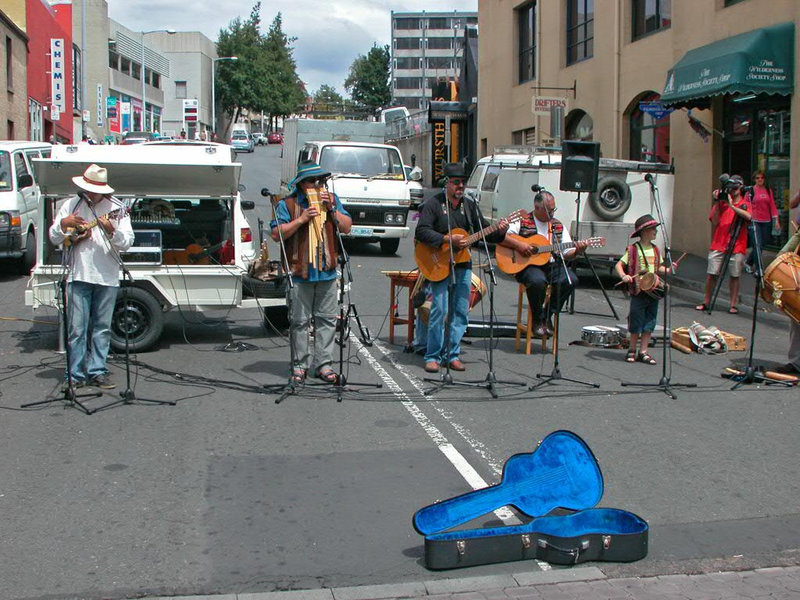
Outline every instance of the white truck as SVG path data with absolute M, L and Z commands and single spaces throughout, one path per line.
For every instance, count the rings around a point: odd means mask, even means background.
M 532 185 L 542 186 L 555 196 L 557 207 L 556 216 L 569 230 L 573 238 L 603 237 L 607 240 L 605 246 L 587 249 L 594 264 L 605 262 L 611 268 L 621 256 L 629 243 L 635 219 L 649 213 L 658 218 L 655 202 L 655 195 L 645 177 L 649 173 L 658 189 L 666 232 L 671 240 L 674 177 L 672 165 L 667 164 L 600 158 L 597 192 L 580 194 L 580 200 L 577 192 L 560 190 L 561 156 L 559 149 L 522 146 L 498 147 L 493 154 L 478 161 L 466 185 L 465 193 L 476 199 L 484 216 L 493 222 L 520 208 L 532 209 L 533 200 Z
M 63 249 L 50 243 L 47 232 L 61 203 L 77 191 L 71 177 L 82 174 L 92 162 L 107 167 L 114 195 L 128 207 L 135 236 L 134 245 L 120 257 L 130 275 L 129 280 L 120 272 L 120 286 L 127 286 L 127 304 L 120 290 L 112 322 L 112 348 L 124 352 L 126 333 L 132 351 L 144 351 L 155 345 L 161 336 L 167 311 L 178 308 L 181 313 L 223 308 L 286 306 L 280 280 L 272 286 L 260 280 L 253 286 L 247 273 L 251 262 L 262 257 L 252 228 L 243 211 L 254 209 L 254 202 L 241 199 L 239 180 L 241 167 L 229 145 L 211 143 L 172 144 L 161 142 L 127 146 L 53 146 L 50 158 L 33 160 L 42 195 L 38 213 L 37 259 L 25 296 L 25 303 L 35 309 L 46 307 L 59 308 L 58 284 L 69 267 L 62 265 Z
M 329 189 L 337 194 L 354 221 L 348 237 L 370 242 L 379 242 L 383 253 L 396 254 L 401 239 L 410 235 L 407 220 L 413 194 L 421 192 L 413 183 L 421 180 L 422 172 L 418 168 L 406 176 L 400 151 L 395 146 L 384 144 L 385 125 L 377 122 L 301 119 L 287 119 L 284 124 L 284 139 L 281 180 L 281 193 L 288 194 L 288 184 L 295 175 L 299 161 L 314 161 L 333 175 L 329 183 Z

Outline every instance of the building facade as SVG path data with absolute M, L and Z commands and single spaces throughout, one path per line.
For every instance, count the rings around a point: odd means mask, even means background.
M 439 81 L 450 81 L 457 77 L 463 51 L 464 31 L 467 26 L 474 26 L 478 21 L 478 14 L 471 12 L 391 12 L 392 45 L 391 84 L 394 105 L 405 106 L 411 110 L 425 109 Z
M 27 49 L 28 37 L 24 30 L 16 24 L 6 12 L 0 10 L 0 64 L 3 68 L 0 80 L 3 91 L 0 96 L 0 139 L 17 140 L 27 139 Z
M 672 245 L 703 256 L 711 238 L 706 219 L 712 191 L 721 172 L 741 174 L 749 185 L 754 169 L 764 169 L 775 193 L 785 236 L 789 226 L 788 198 L 800 185 L 800 129 L 790 127 L 792 113 L 800 110 L 796 91 L 799 13 L 796 0 L 700 0 L 693 2 L 630 0 L 567 0 L 563 2 L 532 1 L 513 4 L 500 0 L 479 0 L 479 59 L 478 124 L 479 154 L 487 155 L 498 145 L 544 143 L 558 127 L 552 127 L 549 114 L 535 109 L 552 101 L 566 105 L 562 138 L 598 141 L 605 157 L 675 163 L 675 194 Z M 742 77 L 742 85 L 710 86 L 715 64 L 731 64 L 740 44 L 753 39 L 766 39 L 762 44 L 788 48 L 789 63 L 778 66 L 766 55 Z M 698 81 L 683 83 L 684 95 L 671 91 L 668 77 L 688 61 L 698 66 Z M 784 77 L 783 87 L 766 87 L 766 78 Z M 720 75 L 719 80 L 735 83 L 733 75 Z M 685 91 L 699 89 L 699 96 Z M 659 104 L 664 93 L 666 107 Z

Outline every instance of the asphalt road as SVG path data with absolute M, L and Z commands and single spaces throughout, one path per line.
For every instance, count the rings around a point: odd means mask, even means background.
M 412 513 L 431 502 L 499 481 L 504 462 L 514 453 L 531 452 L 550 431 L 567 428 L 585 439 L 599 460 L 605 480 L 601 506 L 627 509 L 647 519 L 651 527 L 649 557 L 632 564 L 594 563 L 609 575 L 642 575 L 798 564 L 800 541 L 800 475 L 798 466 L 799 390 L 749 385 L 735 392 L 719 374 L 725 366 L 747 362 L 744 351 L 715 356 L 672 354 L 670 382 L 698 384 L 696 389 L 677 389 L 676 401 L 661 392 L 621 386 L 621 382 L 657 383 L 661 375 L 662 348 L 653 349 L 660 365 L 625 364 L 623 351 L 570 345 L 587 325 L 616 323 L 595 282 L 585 279 L 575 309 L 600 314 L 563 316 L 560 366 L 564 376 L 598 383 L 598 390 L 562 381 L 530 393 L 524 388 L 500 386 L 498 400 L 481 388 L 447 387 L 428 398 L 420 358 L 388 344 L 388 280 L 379 271 L 413 268 L 411 240 L 404 241 L 397 256 L 381 257 L 377 246 L 351 246 L 352 301 L 377 342 L 369 348 L 352 338 L 344 356 L 350 382 L 383 383 L 383 388 L 347 391 L 341 404 L 323 388 L 308 388 L 276 406 L 276 394 L 260 386 L 284 382 L 289 352 L 285 337 L 264 329 L 260 312 L 254 309 L 170 315 L 159 349 L 135 356 L 132 373 L 137 398 L 177 400 L 177 406 L 124 404 L 87 416 L 58 402 L 23 411 L 20 404 L 56 396 L 63 364 L 54 312 L 33 312 L 22 304 L 26 278 L 0 272 L 0 511 L 0 578 L 3 598 L 98 598 L 267 591 L 380 584 L 539 570 L 550 566 L 530 561 L 432 573 L 423 566 L 423 540 L 411 527 Z M 270 220 L 260 188 L 278 189 L 280 149 L 272 145 L 243 156 L 245 196 L 257 201 L 257 216 Z M 531 357 L 515 351 L 512 338 L 497 340 L 492 361 L 498 378 L 529 382 L 552 369 L 552 356 L 535 349 Z M 786 362 L 787 317 L 765 313 L 759 319 L 756 354 L 761 362 Z M 488 372 L 486 339 L 473 339 L 463 357 L 469 370 L 456 379 L 484 380 Z M 514 319 L 517 285 L 503 276 L 496 290 L 495 309 L 501 321 Z M 713 322 L 721 329 L 749 337 L 749 314 L 714 313 Z M 675 295 L 672 325 L 688 325 L 696 318 L 695 297 Z M 111 364 L 115 381 L 125 381 L 124 361 L 117 357 Z M 623 321 L 627 311 L 622 295 L 613 291 L 612 300 Z M 479 319 L 489 314 L 487 297 L 472 312 Z M 94 408 L 117 397 L 86 401 Z

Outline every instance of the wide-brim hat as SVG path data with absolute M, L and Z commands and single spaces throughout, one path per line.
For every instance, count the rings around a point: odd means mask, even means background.
M 324 170 L 315 162 L 308 161 L 300 164 L 296 175 L 289 183 L 288 188 L 290 194 L 294 192 L 298 184 L 305 180 L 313 178 L 326 178 L 331 176 L 330 172 Z
M 107 169 L 99 166 L 96 164 L 91 164 L 81 176 L 77 176 L 72 178 L 74 184 L 85 191 L 103 194 L 110 194 L 114 192 L 114 189 L 108 185 L 108 176 Z
M 659 226 L 661 223 L 656 220 L 652 215 L 648 214 L 638 218 L 635 223 L 635 229 L 630 238 L 638 237 L 643 230 L 646 229 Z
M 447 163 L 444 167 L 443 172 L 444 176 L 448 178 L 464 178 L 468 177 L 464 165 L 461 163 Z

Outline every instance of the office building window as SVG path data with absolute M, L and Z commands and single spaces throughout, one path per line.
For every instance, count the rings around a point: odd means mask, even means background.
M 426 42 L 428 49 L 452 49 L 453 45 L 453 38 L 449 37 L 443 38 L 427 38 Z
M 536 145 L 536 132 L 535 128 L 528 128 L 526 129 L 520 130 L 512 132 L 512 141 L 514 145 Z
M 428 18 L 428 29 L 450 29 L 450 18 Z
M 420 49 L 420 38 L 411 37 L 409 38 L 396 38 L 394 42 L 396 49 Z
M 420 89 L 422 81 L 422 79 L 418 77 L 398 77 L 394 79 L 395 83 L 395 89 Z
M 395 21 L 395 29 L 400 30 L 409 30 L 420 29 L 420 20 L 417 18 L 396 18 Z
M 670 138 L 669 115 L 657 120 L 651 115 L 640 109 L 640 102 L 650 102 L 660 100 L 660 94 L 649 92 L 640 97 L 633 105 L 630 115 L 630 159 L 648 162 L 655 162 L 670 163 Z
M 452 68 L 452 59 L 449 57 L 431 57 L 427 58 L 427 68 L 436 69 L 448 69 Z
M 648 34 L 671 27 L 671 0 L 633 0 L 633 6 L 632 14 L 633 24 L 633 39 L 635 40 Z
M 175 99 L 187 99 L 187 81 L 175 81 L 176 88 L 176 92 Z
M 395 69 L 417 69 L 421 68 L 420 59 L 416 57 L 403 57 L 395 59 Z
M 152 86 L 156 88 L 160 89 L 160 74 L 148 70 L 148 78 Z
M 120 64 L 119 66 L 120 59 L 120 55 L 113 51 L 109 49 L 109 67 L 115 70 L 120 70 Z
M 140 79 L 141 71 L 141 66 L 140 64 L 135 62 L 131 62 L 131 76 L 135 79 Z
M 535 78 L 535 56 L 536 50 L 535 27 L 535 13 L 536 3 L 532 2 L 529 4 L 516 10 L 517 16 L 518 38 L 518 47 L 519 51 L 518 64 L 518 83 L 523 83 L 531 80 Z
M 593 56 L 593 31 L 594 9 L 594 0 L 569 0 L 567 10 L 567 66 Z
M 7 90 L 12 92 L 13 88 L 13 46 L 12 39 L 8 36 L 6 36 L 5 45 L 6 56 Z
M 130 76 L 131 72 L 131 62 L 128 58 L 121 56 L 120 59 L 120 71 Z

